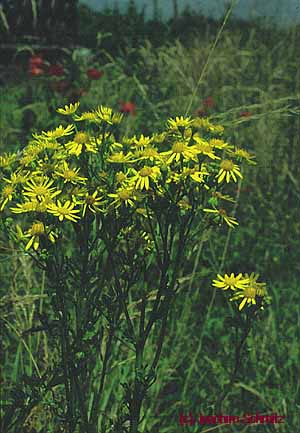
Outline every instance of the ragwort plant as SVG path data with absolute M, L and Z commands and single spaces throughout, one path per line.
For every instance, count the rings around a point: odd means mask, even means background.
M 179 279 L 186 249 L 194 232 L 206 230 L 211 225 L 224 223 L 233 228 L 239 224 L 227 209 L 233 200 L 225 191 L 227 186 L 242 177 L 240 161 L 252 162 L 252 156 L 247 151 L 232 146 L 222 139 L 223 126 L 210 123 L 209 119 L 184 117 L 169 118 L 164 131 L 147 136 L 120 136 L 119 127 L 123 115 L 104 106 L 78 114 L 79 102 L 56 110 L 71 121 L 52 130 L 33 134 L 33 138 L 21 152 L 0 156 L 0 166 L 2 174 L 0 204 L 3 233 L 32 258 L 32 263 L 44 271 L 47 281 L 47 293 L 53 310 L 42 324 L 57 342 L 59 356 L 52 366 L 34 379 L 40 386 L 41 399 L 55 386 L 59 385 L 61 390 L 57 397 L 55 416 L 68 433 L 123 432 L 138 433 L 143 411 L 143 402 L 148 390 L 156 379 L 157 369 L 167 329 L 169 312 L 180 288 Z M 266 286 L 257 283 L 254 276 L 224 275 L 213 282 L 217 288 L 234 290 L 233 300 L 241 300 L 239 310 L 248 305 L 252 316 L 262 307 Z M 109 413 L 101 413 L 101 403 L 113 361 L 127 361 L 129 354 L 134 356 L 134 367 L 120 388 L 118 417 L 112 420 Z M 18 426 L 18 414 L 22 413 L 23 423 L 39 400 L 35 396 L 24 401 L 22 410 L 17 406 L 13 417 L 3 427 L 7 430 Z M 145 349 L 150 337 L 155 341 L 155 349 L 151 355 Z M 244 340 L 249 332 L 249 319 L 245 329 Z M 117 344 L 123 349 L 115 351 Z

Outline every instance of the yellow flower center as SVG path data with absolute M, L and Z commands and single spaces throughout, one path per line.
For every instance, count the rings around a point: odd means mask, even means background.
M 230 171 L 233 170 L 234 166 L 234 165 L 233 161 L 226 159 L 222 161 L 220 165 L 221 168 L 226 171 Z
M 37 222 L 33 224 L 30 230 L 30 234 L 34 236 L 39 236 L 45 233 L 45 228 L 43 223 L 41 222 Z
M 109 113 L 103 113 L 101 116 L 102 120 L 107 121 L 109 121 L 111 116 L 111 114 Z
M 66 180 L 73 180 L 75 179 L 77 175 L 75 171 L 70 169 L 68 169 L 64 171 L 63 175 Z
M 225 284 L 231 286 L 235 285 L 236 281 L 236 278 L 234 277 L 226 277 L 225 275 L 224 280 Z
M 142 152 L 143 156 L 148 157 L 154 157 L 158 155 L 158 153 L 156 149 L 152 148 L 147 148 Z
M 3 197 L 9 197 L 14 191 L 13 187 L 9 185 L 8 185 L 4 187 L 2 193 Z
M 74 138 L 74 141 L 79 144 L 83 144 L 87 142 L 88 140 L 88 135 L 84 132 L 80 132 L 76 133 L 76 134 Z
M 33 188 L 33 192 L 37 195 L 46 195 L 48 193 L 48 189 L 44 186 L 40 185 L 38 186 L 37 186 Z
M 126 180 L 126 175 L 122 172 L 118 172 L 116 176 L 117 183 L 118 182 L 122 182 Z
M 110 156 L 110 160 L 114 162 L 119 163 L 126 162 L 126 156 L 121 152 L 117 152 L 119 153 L 115 153 Z
M 99 177 L 103 179 L 106 179 L 108 177 L 108 173 L 104 171 L 100 171 L 98 174 Z
M 119 191 L 118 194 L 120 199 L 125 201 L 129 199 L 131 196 L 131 191 L 126 189 Z
M 26 154 L 29 156 L 35 157 L 41 150 L 38 146 L 28 146 L 26 150 Z
M 56 210 L 58 213 L 65 216 L 65 215 L 69 215 L 71 213 L 70 210 L 70 209 L 63 207 L 58 207 Z
M 88 195 L 85 200 L 88 205 L 91 205 L 95 203 L 96 199 L 95 197 Z
M 212 150 L 211 146 L 207 143 L 197 143 L 197 149 L 201 152 L 211 152 Z
M 225 209 L 219 209 L 219 214 L 222 216 L 227 216 L 227 213 Z
M 185 143 L 181 142 L 177 141 L 179 142 L 175 142 L 172 147 L 172 152 L 175 153 L 183 153 L 185 149 Z
M 139 175 L 142 177 L 147 177 L 151 175 L 152 173 L 152 168 L 150 167 L 144 166 L 146 167 L 144 167 L 139 171 Z
M 255 299 L 256 293 L 257 295 L 256 288 L 254 287 L 250 287 L 252 286 L 248 287 L 243 291 L 243 293 L 246 298 Z

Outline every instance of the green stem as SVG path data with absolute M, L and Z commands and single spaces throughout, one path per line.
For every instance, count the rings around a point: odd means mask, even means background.
M 145 392 L 145 388 L 141 380 L 142 374 L 143 358 L 143 354 L 145 342 L 144 338 L 137 341 L 136 348 L 135 373 L 135 379 L 133 393 L 132 398 L 130 404 L 130 433 L 139 433 L 138 429 L 140 418 L 140 414 L 142 403 L 144 396 Z
M 222 409 L 222 404 L 229 392 L 236 379 L 241 363 L 242 357 L 242 351 L 247 339 L 251 329 L 251 323 L 248 316 L 247 321 L 242 337 L 240 341 L 236 346 L 235 351 L 235 360 L 233 368 L 231 374 L 229 383 L 228 383 L 223 391 L 220 395 L 217 401 L 216 405 L 216 409 L 218 413 L 221 413 Z

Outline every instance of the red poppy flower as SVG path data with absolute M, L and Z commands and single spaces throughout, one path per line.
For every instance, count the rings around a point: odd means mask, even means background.
M 206 109 L 200 108 L 197 110 L 196 111 L 196 116 L 201 117 L 205 117 L 207 116 L 207 112 L 204 110 Z
M 132 102 L 128 102 L 120 101 L 120 112 L 129 114 L 133 116 L 136 115 L 136 105 Z
M 94 68 L 91 68 L 86 71 L 88 78 L 92 80 L 96 80 L 100 79 L 103 74 L 103 72 L 98 70 Z
M 39 67 L 43 66 L 44 62 L 44 61 L 41 55 L 34 55 L 29 58 L 29 64 L 30 68 L 35 67 Z
M 43 69 L 36 66 L 31 66 L 28 71 L 31 76 L 39 76 L 44 74 L 44 70 Z
M 65 71 L 63 67 L 61 65 L 55 64 L 54 65 L 50 65 L 48 69 L 48 74 L 52 76 L 60 76 L 64 75 Z
M 203 100 L 203 103 L 204 107 L 209 108 L 213 107 L 215 104 L 215 102 L 212 96 L 208 96 L 207 98 Z
M 248 111 L 244 111 L 240 112 L 240 117 L 251 117 L 252 113 Z

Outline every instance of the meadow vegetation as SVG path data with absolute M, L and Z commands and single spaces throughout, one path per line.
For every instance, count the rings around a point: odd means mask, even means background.
M 165 328 L 161 325 L 164 310 L 154 313 L 158 323 L 144 347 L 144 364 L 150 366 L 157 349 L 161 327 L 166 331 L 159 361 L 148 380 L 151 385 L 145 394 L 138 430 L 126 423 L 126 391 L 140 380 L 136 366 L 137 354 L 130 349 L 130 336 L 124 331 L 111 348 L 112 359 L 97 408 L 99 432 L 163 433 L 198 432 L 199 426 L 180 426 L 179 413 L 210 415 L 220 413 L 233 415 L 277 413 L 286 417 L 284 424 L 242 425 L 204 426 L 201 431 L 260 432 L 275 433 L 297 432 L 299 428 L 300 396 L 300 320 L 299 257 L 300 225 L 299 212 L 300 186 L 300 28 L 296 26 L 282 30 L 259 23 L 249 24 L 232 20 L 229 15 L 218 23 L 188 12 L 170 23 L 145 22 L 133 7 L 124 17 L 116 10 L 107 15 L 93 15 L 84 7 L 79 16 L 78 33 L 83 46 L 69 47 L 62 51 L 49 51 L 22 44 L 14 54 L 4 52 L 11 64 L 1 65 L 0 146 L 0 169 L 3 183 L 7 153 L 16 152 L 20 161 L 34 132 L 36 139 L 61 124 L 65 127 L 72 122 L 57 112 L 57 108 L 79 101 L 81 114 L 105 105 L 122 114 L 117 143 L 123 137 L 143 137 L 167 130 L 166 119 L 190 116 L 203 125 L 208 118 L 212 125 L 224 125 L 223 140 L 236 148 L 245 148 L 249 164 L 242 164 L 242 179 L 229 183 L 227 192 L 233 197 L 230 216 L 240 224 L 203 225 L 197 220 L 173 288 L 175 292 Z M 56 324 L 61 318 L 53 306 L 49 268 L 37 267 L 35 252 L 25 248 L 31 238 L 21 248 L 7 234 L 17 218 L 19 224 L 23 215 L 17 214 L 1 219 L 0 250 L 0 301 L 2 340 L 2 384 L 1 430 L 5 433 L 57 433 L 66 431 L 61 409 L 66 405 L 62 378 L 53 374 L 62 356 Z M 251 324 L 240 353 L 236 351 L 245 328 L 244 317 L 224 293 L 211 285 L 217 274 L 260 273 L 260 280 L 266 282 L 270 301 Z M 150 227 L 140 222 L 131 242 L 143 231 L 148 231 L 141 248 L 148 253 L 147 274 L 126 296 L 127 308 L 134 321 L 140 315 L 144 280 L 149 288 L 162 270 L 154 263 L 157 250 Z M 180 243 L 180 220 L 189 214 L 189 208 L 182 206 L 173 236 L 176 248 Z M 110 328 L 103 325 L 99 366 L 101 372 Z M 148 202 L 139 215 L 140 221 L 159 211 Z M 72 232 L 66 228 L 64 241 L 69 245 L 69 260 L 77 261 L 71 246 Z M 201 206 L 213 208 L 217 204 L 208 193 Z M 98 225 L 104 224 L 107 244 L 111 229 L 105 215 Z M 7 204 L 2 185 L 0 206 L 2 215 Z M 101 301 L 103 310 L 114 301 L 106 294 Z M 94 334 L 87 334 L 81 339 L 91 345 Z M 197 182 L 204 183 L 205 170 L 203 166 Z M 91 386 L 89 397 L 92 406 L 96 391 Z M 70 329 L 75 323 L 75 312 L 68 318 Z M 147 183 L 137 181 L 138 189 L 147 189 Z M 106 285 L 116 276 L 107 271 Z M 77 363 L 86 348 L 77 349 Z M 170 277 L 176 273 L 172 255 Z M 107 246 L 103 261 L 113 253 Z M 41 258 L 44 265 L 49 257 L 45 251 Z M 87 433 L 83 423 L 76 432 Z M 110 206 L 121 198 L 111 196 Z M 49 389 L 42 388 L 46 378 L 49 384 Z M 121 314 L 117 303 L 113 314 Z M 148 182 L 156 182 L 156 172 Z M 204 139 L 212 140 L 211 131 Z M 97 378 L 95 388 L 102 386 Z M 159 29 L 160 39 L 153 30 Z M 58 210 L 53 208 L 52 219 Z

